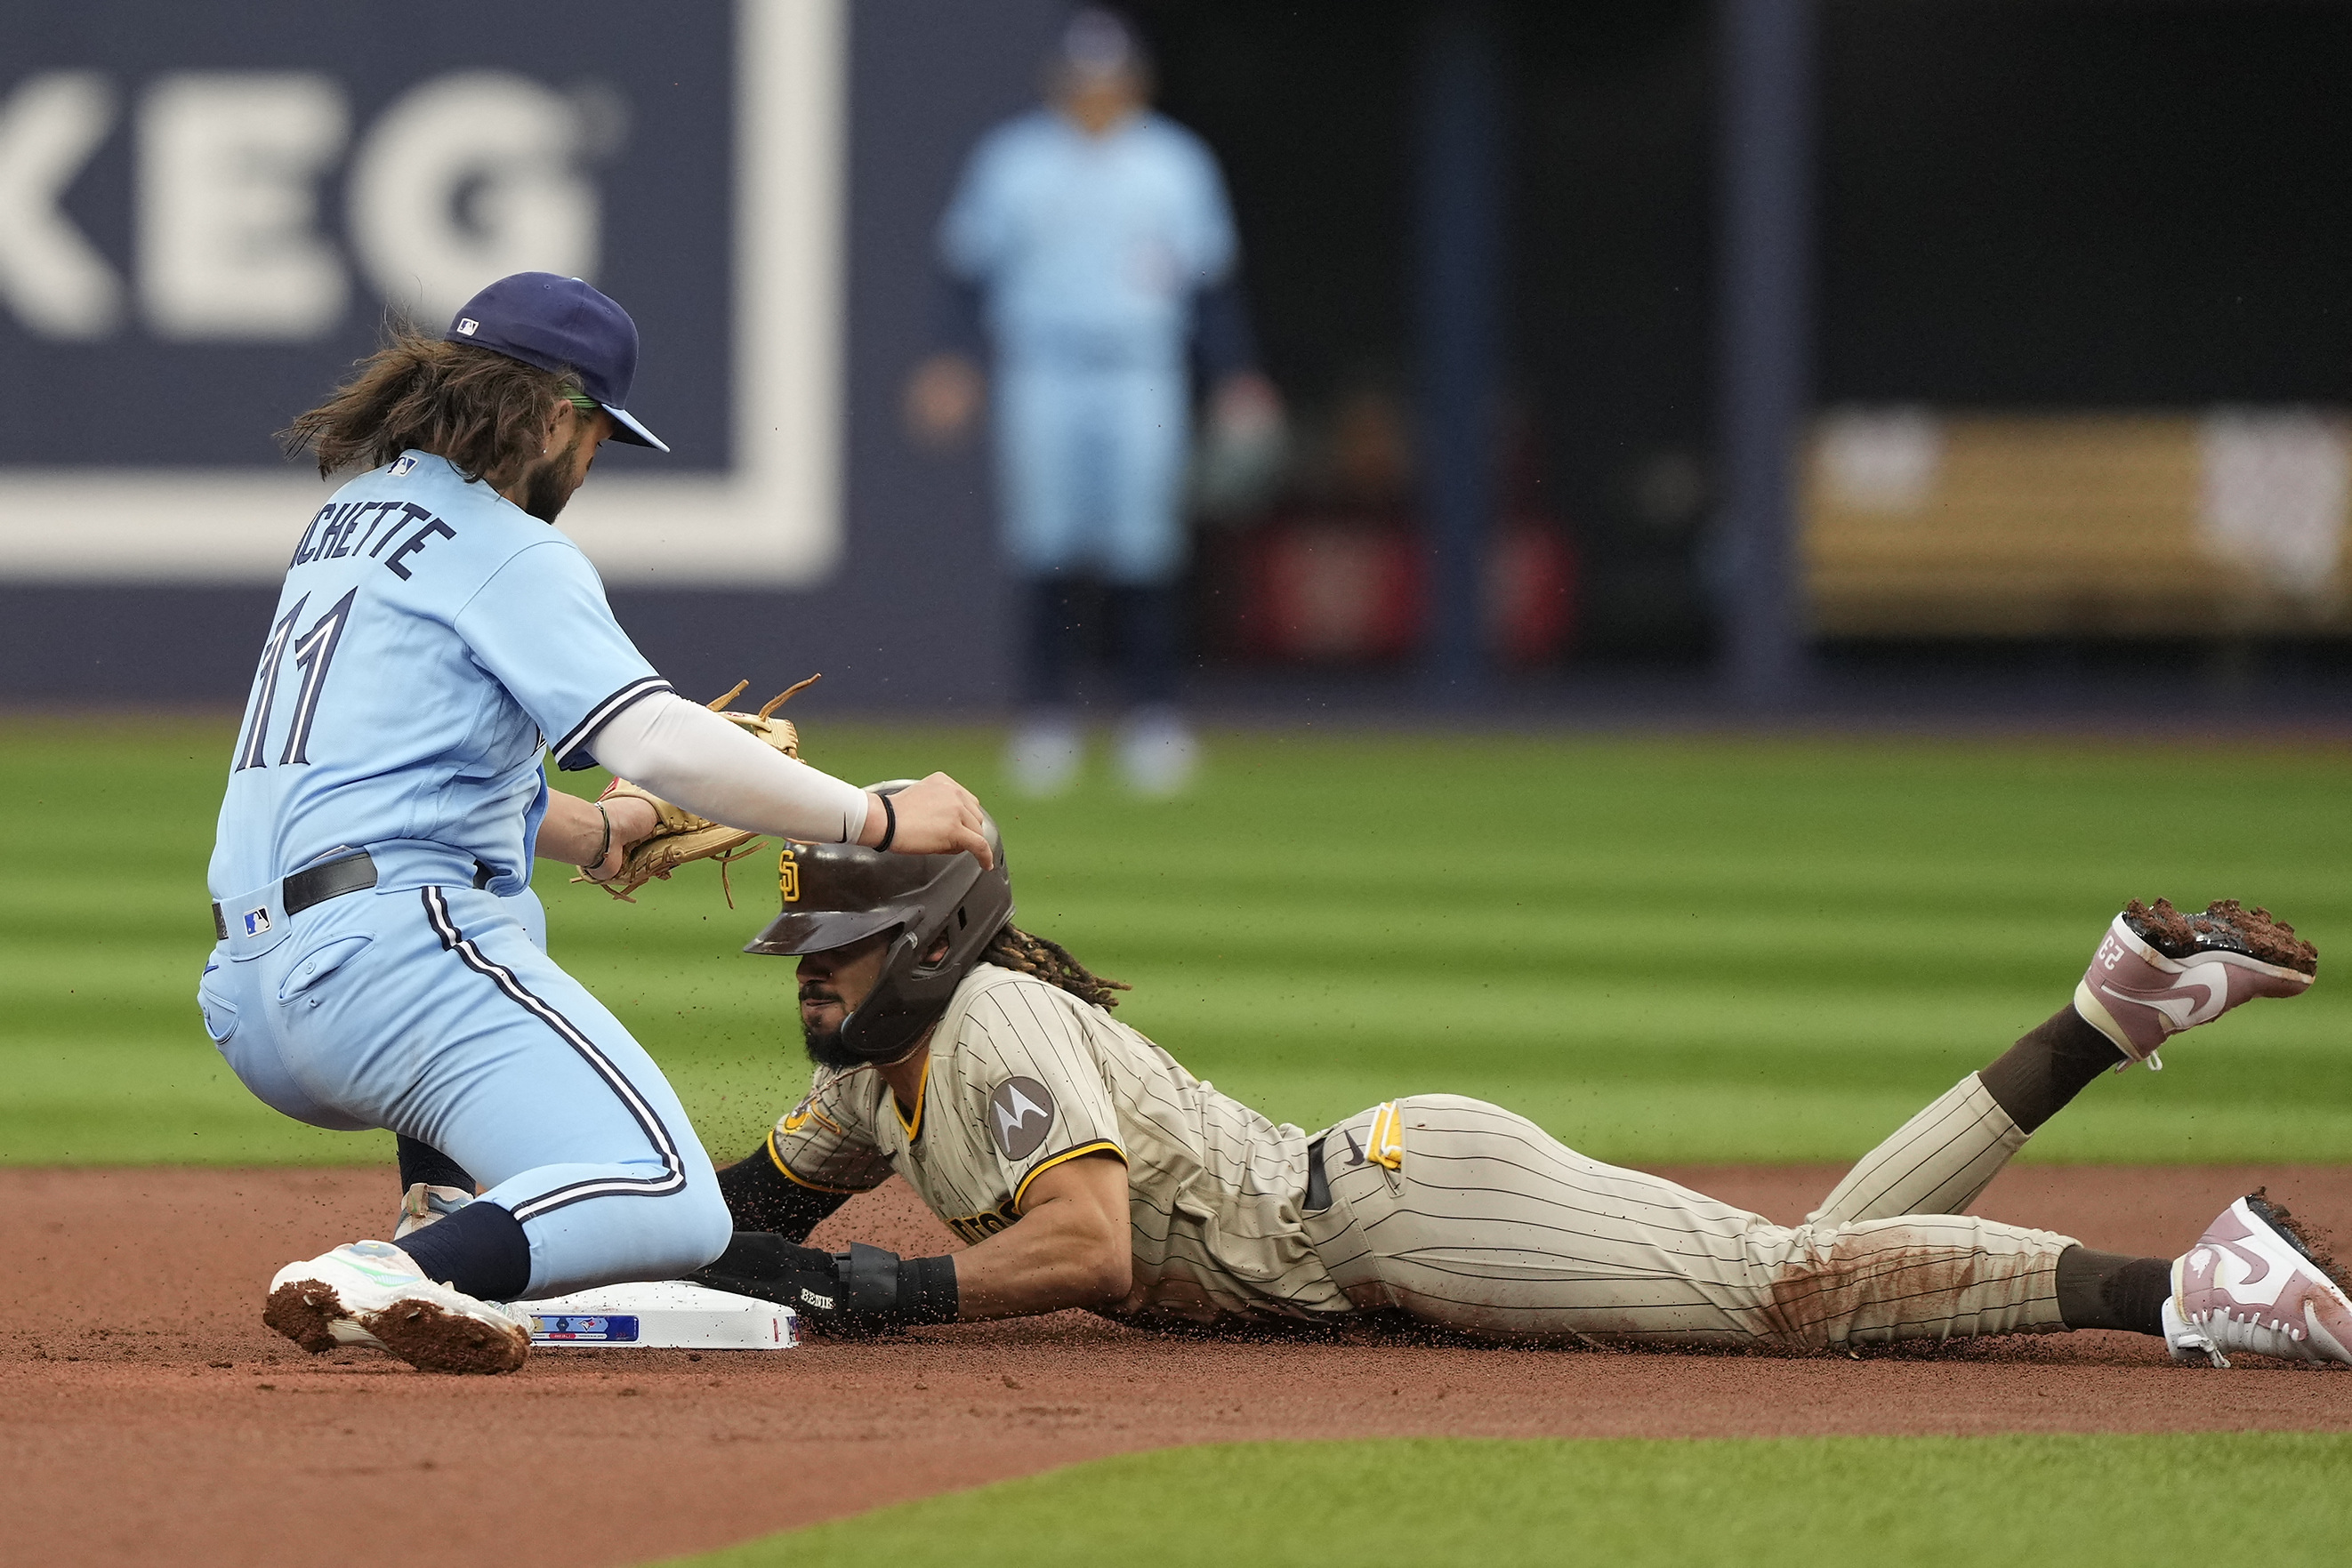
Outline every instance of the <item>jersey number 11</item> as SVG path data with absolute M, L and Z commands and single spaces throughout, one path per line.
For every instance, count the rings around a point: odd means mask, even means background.
M 346 593 L 306 632 L 293 641 L 294 662 L 303 674 L 292 721 L 278 764 L 308 764 L 307 744 L 328 669 L 356 597 L 356 587 Z M 257 672 L 250 729 L 241 742 L 233 771 L 266 766 L 265 747 L 287 645 L 308 601 L 306 594 L 275 624 Z

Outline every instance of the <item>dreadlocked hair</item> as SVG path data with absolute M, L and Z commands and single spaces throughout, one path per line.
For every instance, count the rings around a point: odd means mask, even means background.
M 1127 983 L 1094 975 L 1059 943 L 1022 930 L 1008 921 L 998 932 L 982 956 L 982 961 L 1042 979 L 1106 1011 L 1118 1006 L 1117 992 L 1133 988 Z
M 487 348 L 428 337 L 406 320 L 395 318 L 386 324 L 386 340 L 328 401 L 298 417 L 278 437 L 289 456 L 313 452 L 322 477 L 348 466 L 378 467 L 413 448 L 447 458 L 469 481 L 496 476 L 501 483 L 544 445 L 549 423 L 571 378 L 542 370 Z

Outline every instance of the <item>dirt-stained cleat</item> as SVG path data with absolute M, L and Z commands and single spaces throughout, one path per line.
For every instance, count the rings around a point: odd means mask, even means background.
M 2143 1061 L 2160 1070 L 2158 1049 L 2170 1034 L 2211 1021 L 2238 1004 L 2255 998 L 2296 996 L 2311 986 L 2318 962 L 2315 947 L 2263 908 L 2246 909 L 2235 900 L 2218 900 L 2201 914 L 2184 914 L 2160 897 L 2151 908 L 2134 899 L 2111 925 L 2074 997 L 2076 1010 L 2129 1058 L 2117 1070 Z
M 474 1196 L 461 1187 L 419 1182 L 410 1185 L 405 1190 L 393 1237 L 394 1241 L 437 1222 L 474 1201 Z
M 264 1322 L 315 1355 L 341 1343 L 380 1347 L 425 1372 L 502 1373 L 519 1369 L 528 1357 L 530 1343 L 529 1322 L 501 1305 L 478 1300 L 426 1278 L 403 1250 L 384 1241 L 368 1240 L 341 1246 L 317 1259 L 288 1265 L 272 1279 Z
M 2168 1348 L 2176 1361 L 2205 1360 L 2226 1368 L 2231 1354 L 2249 1354 L 2305 1361 L 2352 1364 L 2352 1302 L 2327 1255 L 2302 1233 L 2290 1215 L 2258 1191 L 2236 1201 L 2209 1226 L 2197 1244 L 2172 1265 L 2172 1293 L 2161 1312 Z

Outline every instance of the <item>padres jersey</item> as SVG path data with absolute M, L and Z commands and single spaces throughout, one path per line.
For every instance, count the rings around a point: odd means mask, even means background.
M 1345 1118 L 1326 1134 L 1327 1207 L 1303 1214 L 1308 1137 L 1214 1092 L 1135 1030 L 1042 980 L 982 965 L 963 981 L 937 1030 L 919 1103 L 907 1113 L 876 1069 L 826 1071 L 770 1135 L 770 1157 L 795 1182 L 835 1193 L 867 1190 L 896 1171 L 962 1236 L 976 1242 L 1014 1222 L 1021 1197 L 1039 1174 L 1074 1157 L 1115 1153 L 1129 1166 L 1134 1288 L 1112 1314 L 1146 1325 L 1254 1319 L 1331 1323 L 1349 1312 L 1397 1312 L 1481 1337 L 1545 1340 L 1593 1335 L 1648 1343 L 1727 1343 L 1791 1349 L 2061 1329 L 2054 1273 L 2073 1238 L 1956 1214 L 2023 1142 L 1973 1074 L 1870 1155 L 1805 1226 L 1785 1227 L 1649 1174 L 1605 1166 L 1563 1145 L 1527 1118 L 1480 1101 L 1445 1094 L 1405 1096 Z
M 768 1142 L 772 1159 L 796 1183 L 832 1193 L 867 1191 L 896 1171 L 959 1235 L 974 1243 L 1013 1224 L 1030 1185 L 1045 1171 L 1085 1155 L 1116 1155 L 1129 1167 L 1134 1290 L 1113 1315 L 1207 1322 L 1223 1316 L 1315 1319 L 1351 1306 L 1309 1249 L 1300 1228 L 1307 1137 L 1298 1127 L 1274 1123 L 1192 1076 L 1163 1050 L 1107 1013 L 1035 977 L 982 964 L 963 980 L 931 1038 L 929 1061 L 918 1103 L 908 1114 L 876 1069 L 821 1070 L 806 1099 L 779 1121 Z
M 1100 137 L 1089 136 L 1057 111 L 1040 109 L 998 127 L 976 147 L 941 225 L 939 248 L 950 274 L 985 287 L 989 324 L 999 350 L 1017 359 L 1170 368 L 1183 362 L 1192 295 L 1226 276 L 1237 253 L 1232 215 L 1214 158 L 1194 134 L 1157 113 L 1136 114 Z
M 311 519 L 296 546 L 237 738 L 208 878 L 215 899 L 264 885 L 335 850 L 413 841 L 443 847 L 489 870 L 491 891 L 510 894 L 526 885 L 547 795 L 541 758 L 549 737 L 564 767 L 588 767 L 584 738 L 632 702 L 668 688 L 614 621 L 595 570 L 572 540 L 435 455 L 415 451 L 344 486 Z

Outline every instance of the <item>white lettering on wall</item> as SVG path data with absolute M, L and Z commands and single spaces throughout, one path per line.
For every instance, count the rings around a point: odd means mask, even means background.
M 59 208 L 59 199 L 112 127 L 116 95 L 105 79 L 90 72 L 57 72 L 28 78 L 0 107 L 0 294 L 28 331 L 44 338 L 71 340 L 103 338 L 117 329 L 122 313 L 122 286 L 114 271 Z
M 471 295 L 494 278 L 527 269 L 592 277 L 597 265 L 600 208 L 597 188 L 580 171 L 589 130 L 574 102 L 530 79 L 502 71 L 469 71 L 429 79 L 398 99 L 377 120 L 353 160 L 349 189 L 349 230 L 362 263 L 383 295 L 428 324 L 443 323 Z
M 337 164 L 350 134 L 346 94 L 331 78 L 304 72 L 226 72 L 163 76 L 143 93 L 137 127 L 133 237 L 139 299 L 152 334 L 176 340 L 300 340 L 329 334 L 343 321 L 352 286 L 340 253 L 319 227 L 318 184 Z M 528 268 L 593 277 L 600 256 L 601 201 L 584 164 L 613 151 L 624 133 L 627 107 L 611 94 L 568 98 L 518 74 L 478 69 L 432 78 L 396 99 L 370 130 L 352 160 L 348 214 L 350 246 L 386 300 L 436 324 L 489 279 Z M 117 89 L 99 73 L 64 70 L 30 78 L 0 103 L 0 301 L 36 336 L 73 340 L 110 337 L 123 326 L 125 288 L 117 272 L 61 209 L 60 201 L 117 121 Z
M 341 322 L 349 283 L 338 256 L 316 230 L 317 181 L 341 153 L 349 128 L 343 89 L 329 78 L 307 73 L 254 72 L 175 75 L 161 78 L 146 92 L 139 120 L 137 259 L 140 293 L 146 318 L 157 336 L 183 340 L 303 340 L 322 334 Z

